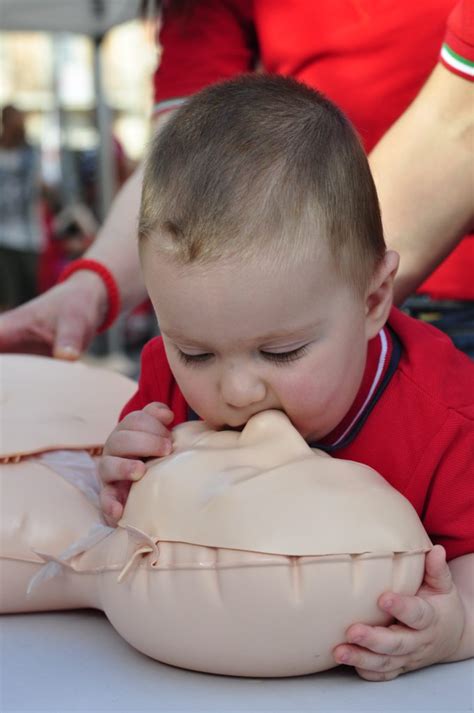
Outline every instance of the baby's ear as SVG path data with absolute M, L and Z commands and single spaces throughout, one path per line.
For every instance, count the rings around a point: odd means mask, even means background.
M 394 279 L 398 269 L 399 263 L 399 254 L 392 250 L 387 250 L 371 281 L 366 297 L 365 305 L 366 317 L 366 333 L 367 339 L 373 339 L 387 321 L 393 301 L 393 287 Z
M 277 410 L 267 410 L 259 413 L 252 417 L 247 423 L 239 437 L 239 446 L 244 447 L 264 446 L 268 444 L 269 454 L 274 462 L 278 464 L 292 460 L 293 458 L 311 454 L 311 449 L 284 413 Z

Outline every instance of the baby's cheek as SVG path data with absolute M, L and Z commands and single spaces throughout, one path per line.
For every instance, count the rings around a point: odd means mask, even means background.
M 328 384 L 321 383 L 308 375 L 306 380 L 294 381 L 281 396 L 282 406 L 296 428 L 305 437 L 316 432 L 321 436 L 323 431 L 328 432 L 333 426 L 335 416 L 333 412 L 334 401 L 328 388 Z
M 297 379 L 293 379 L 284 385 L 281 390 L 282 402 L 296 415 L 303 415 L 314 414 L 317 409 L 325 406 L 327 399 L 326 390 L 324 385 L 312 375 L 308 375 Z
M 219 409 L 215 395 L 215 390 L 209 380 L 198 377 L 194 378 L 187 375 L 181 380 L 178 379 L 178 375 L 176 375 L 177 380 L 184 398 L 193 411 L 197 413 L 199 417 L 206 421 L 211 425 L 216 424 L 218 417 L 217 413 Z

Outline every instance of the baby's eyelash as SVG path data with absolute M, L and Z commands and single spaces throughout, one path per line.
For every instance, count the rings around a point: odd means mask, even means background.
M 279 353 L 273 352 L 260 351 L 260 355 L 265 359 L 277 365 L 284 365 L 295 361 L 301 358 L 307 351 L 307 347 L 306 345 L 293 350 Z M 205 363 L 212 359 L 213 354 L 209 353 L 195 354 L 187 354 L 179 349 L 176 350 L 179 358 L 185 365 L 192 366 L 197 366 Z
M 260 354 L 267 360 L 279 365 L 282 365 L 293 362 L 297 360 L 303 356 L 307 351 L 307 347 L 306 345 L 290 351 L 278 353 L 272 352 L 261 351 Z
M 198 354 L 193 355 L 187 354 L 183 352 L 178 348 L 177 351 L 179 358 L 184 364 L 194 366 L 207 362 L 208 360 L 212 358 L 212 354 L 208 353 Z

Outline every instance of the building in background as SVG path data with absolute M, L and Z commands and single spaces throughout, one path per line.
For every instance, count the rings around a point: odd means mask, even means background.
M 59 34 L 0 32 L 0 107 L 12 103 L 24 112 L 28 139 L 40 148 L 43 179 L 47 185 L 60 188 L 64 201 L 88 198 L 82 195 L 82 181 L 86 180 L 86 190 L 90 192 L 90 181 L 99 140 L 96 117 L 96 101 L 94 89 L 94 65 L 93 40 L 84 36 L 63 33 Z M 137 20 L 111 30 L 104 39 L 102 50 L 104 96 L 109 110 L 117 164 L 118 184 L 122 181 L 134 164 L 140 159 L 149 134 L 149 119 L 151 108 L 151 75 L 156 63 L 156 49 L 153 25 Z

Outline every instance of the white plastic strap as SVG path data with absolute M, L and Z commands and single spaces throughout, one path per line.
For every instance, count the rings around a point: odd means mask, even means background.
M 76 556 L 90 549 L 111 534 L 116 529 L 100 524 L 93 526 L 87 535 L 69 546 L 57 557 L 38 552 L 34 552 L 43 559 L 46 563 L 30 580 L 27 590 L 27 597 L 38 586 L 42 583 L 56 576 L 65 568 L 72 569 L 69 560 Z

